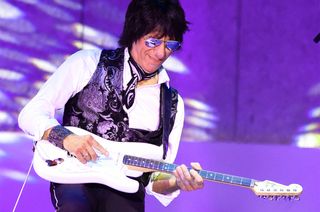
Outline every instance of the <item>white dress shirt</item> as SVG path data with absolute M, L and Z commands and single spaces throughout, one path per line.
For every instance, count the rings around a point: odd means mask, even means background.
M 18 122 L 21 129 L 25 132 L 30 135 L 36 140 L 40 140 L 46 130 L 60 124 L 55 117 L 56 110 L 61 110 L 69 99 L 84 88 L 88 83 L 96 69 L 100 58 L 101 50 L 80 50 L 71 56 L 59 67 L 44 84 L 37 94 L 23 109 L 19 115 Z M 166 83 L 169 87 L 169 78 L 166 71 L 162 70 L 159 74 L 158 83 L 153 85 L 146 85 L 137 87 L 135 97 L 134 103 L 128 111 L 124 106 L 129 118 L 129 127 L 152 131 L 157 130 L 159 125 L 160 97 L 160 89 L 161 83 Z M 166 162 L 172 163 L 175 160 L 180 140 L 184 118 L 184 104 L 182 98 L 178 96 L 177 112 L 174 125 L 169 137 L 169 146 L 167 154 Z M 146 188 L 147 193 L 156 197 L 163 205 L 167 206 L 173 199 L 179 195 L 179 190 L 168 195 L 162 195 L 152 191 L 152 182 L 150 182 Z M 131 72 L 128 63 L 129 56 L 128 49 L 125 49 L 123 80 L 123 89 L 126 89 L 128 83 L 131 78 Z M 143 116 L 143 121 L 140 120 Z

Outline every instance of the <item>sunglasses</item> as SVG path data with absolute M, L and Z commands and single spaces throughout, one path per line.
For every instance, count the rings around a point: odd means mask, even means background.
M 145 45 L 150 48 L 152 48 L 156 47 L 160 45 L 164 42 L 166 47 L 167 48 L 171 51 L 173 52 L 177 50 L 181 47 L 181 45 L 179 41 L 170 40 L 164 41 L 159 39 L 153 38 L 149 38 L 145 40 Z

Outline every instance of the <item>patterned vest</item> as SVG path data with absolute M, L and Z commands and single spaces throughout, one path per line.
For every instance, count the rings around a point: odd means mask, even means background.
M 158 129 L 154 131 L 149 131 L 138 129 L 129 128 L 129 123 L 128 116 L 123 107 L 122 99 L 124 91 L 123 88 L 123 79 L 124 49 L 120 48 L 115 50 L 103 50 L 96 70 L 87 85 L 79 92 L 76 95 L 69 99 L 65 107 L 63 119 L 63 125 L 68 126 L 74 126 L 82 128 L 108 140 L 118 141 L 141 142 L 154 144 L 159 146 L 162 144 L 163 124 L 163 114 L 164 106 L 171 102 L 171 113 L 169 123 L 165 128 L 168 128 L 167 133 L 171 132 L 174 122 L 177 109 L 178 96 L 176 90 L 171 88 L 171 97 L 170 101 L 160 102 L 160 123 Z M 164 83 L 161 87 L 161 96 L 163 96 L 165 85 Z

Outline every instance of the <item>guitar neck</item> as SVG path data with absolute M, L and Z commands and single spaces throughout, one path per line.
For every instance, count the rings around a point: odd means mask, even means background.
M 123 164 L 135 167 L 138 167 L 146 169 L 150 171 L 158 171 L 162 172 L 171 173 L 175 170 L 178 165 L 174 164 L 167 163 L 165 162 L 147 159 L 133 156 L 125 155 L 123 158 Z M 255 180 L 247 178 L 225 174 L 210 171 L 202 170 L 198 170 L 199 175 L 204 179 L 207 180 L 216 182 L 229 184 L 246 187 L 250 188 L 254 186 L 254 184 Z M 191 170 L 191 168 L 188 169 Z

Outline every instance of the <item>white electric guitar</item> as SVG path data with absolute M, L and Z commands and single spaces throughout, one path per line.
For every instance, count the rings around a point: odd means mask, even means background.
M 139 177 L 145 172 L 159 171 L 161 172 L 172 173 L 178 165 L 168 163 L 161 161 L 163 148 L 152 144 L 129 142 L 118 142 L 107 140 L 80 128 L 72 127 L 66 127 L 74 133 L 80 135 L 92 135 L 96 141 L 100 143 L 109 153 L 108 157 L 98 153 L 98 160 L 83 164 L 76 158 L 68 153 L 68 152 L 57 147 L 45 140 L 38 141 L 35 148 L 33 163 L 36 173 L 42 178 L 46 180 L 58 183 L 65 183 L 69 184 L 80 183 L 98 183 L 103 184 L 120 191 L 128 193 L 135 193 L 139 187 L 138 181 L 127 177 Z M 270 181 L 259 181 L 252 179 L 209 171 L 199 170 L 198 172 L 205 180 L 245 187 L 251 189 L 256 195 L 264 198 L 275 199 L 281 198 L 298 199 L 303 190 L 301 186 L 297 184 L 292 184 L 288 186 L 283 185 Z

